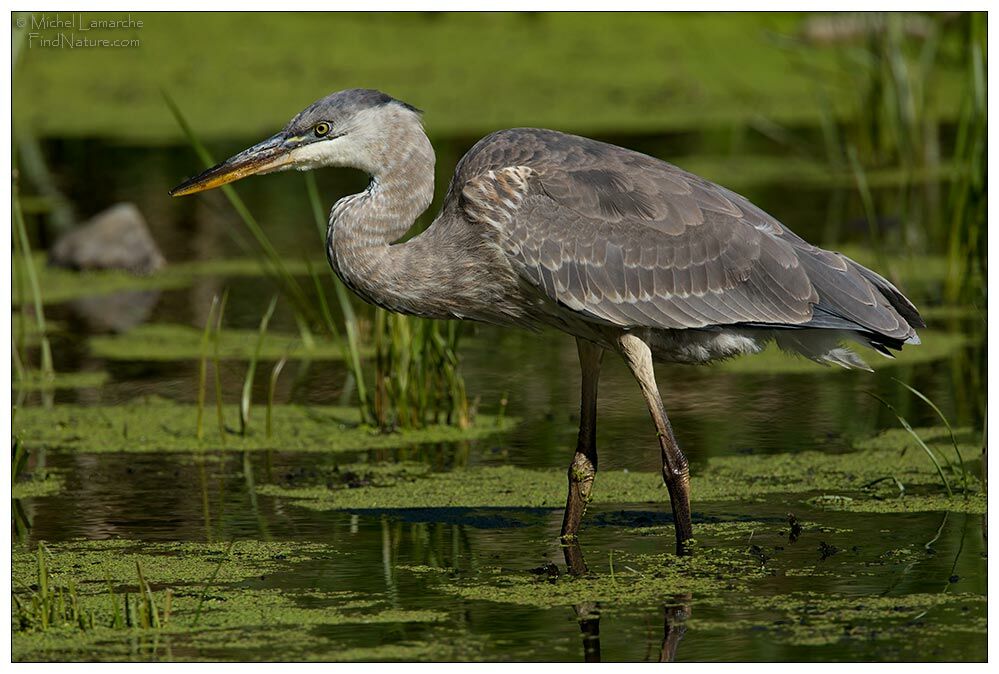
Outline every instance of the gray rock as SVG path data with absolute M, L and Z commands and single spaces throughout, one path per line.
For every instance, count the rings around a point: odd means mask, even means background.
M 99 213 L 79 227 L 59 238 L 49 252 L 49 264 L 79 270 L 108 269 L 122 269 L 137 274 L 149 274 L 163 267 L 166 261 L 150 233 L 144 217 L 133 203 L 119 203 Z

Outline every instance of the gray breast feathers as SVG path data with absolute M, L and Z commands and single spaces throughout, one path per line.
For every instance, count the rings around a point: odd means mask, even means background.
M 551 131 L 520 129 L 498 133 L 484 140 L 461 161 L 454 186 L 466 219 L 489 228 L 522 276 L 555 301 L 592 319 L 623 327 L 677 329 L 736 324 L 862 329 L 902 341 L 914 335 L 912 324 L 921 323 L 913 306 L 884 279 L 842 256 L 809 245 L 743 197 L 660 160 L 611 145 Z

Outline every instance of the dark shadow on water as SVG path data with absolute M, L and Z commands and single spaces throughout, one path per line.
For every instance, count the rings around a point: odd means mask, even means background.
M 374 508 L 366 509 L 350 509 L 343 512 L 365 517 L 373 517 L 386 516 L 390 519 L 404 522 L 419 523 L 460 524 L 482 529 L 503 529 L 533 526 L 543 522 L 554 512 L 560 511 L 560 508 L 512 508 L 490 507 L 445 507 L 447 508 L 385 509 Z

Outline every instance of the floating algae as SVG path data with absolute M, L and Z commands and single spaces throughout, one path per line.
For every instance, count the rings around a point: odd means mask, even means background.
M 865 448 L 846 453 L 811 451 L 789 454 L 713 457 L 702 470 L 695 469 L 692 479 L 692 492 L 695 503 L 736 500 L 758 500 L 771 495 L 786 495 L 788 503 L 802 502 L 814 494 L 844 493 L 835 506 L 841 510 L 892 512 L 931 510 L 952 510 L 964 512 L 984 512 L 985 500 L 974 477 L 968 481 L 973 492 L 967 497 L 928 493 L 886 498 L 882 492 L 869 489 L 869 485 L 894 477 L 906 486 L 932 488 L 940 483 L 935 469 L 922 453 L 911 451 L 902 452 L 897 445 L 884 439 L 861 444 Z M 324 486 L 261 485 L 257 493 L 293 499 L 298 505 L 317 510 L 342 510 L 432 508 L 561 508 L 564 504 L 565 474 L 560 470 L 534 470 L 511 466 L 490 466 L 459 469 L 446 473 L 412 472 L 388 475 L 378 484 L 349 489 L 330 489 Z M 592 496 L 595 503 L 665 503 L 668 498 L 659 473 L 604 471 L 598 474 Z M 951 451 L 939 429 L 920 429 L 936 452 Z
M 316 639 L 302 640 L 303 631 L 348 625 L 436 623 L 448 618 L 446 613 L 428 610 L 408 610 L 390 606 L 387 601 L 367 599 L 348 590 L 296 589 L 271 585 L 268 580 L 274 574 L 288 573 L 303 565 L 327 565 L 336 561 L 337 554 L 324 545 L 296 542 L 290 543 L 236 542 L 226 555 L 227 544 L 167 543 L 113 540 L 109 541 L 81 541 L 48 545 L 45 551 L 50 583 L 55 587 L 73 587 L 81 611 L 93 617 L 93 628 L 82 629 L 77 625 L 58 625 L 45 629 L 13 630 L 13 660 L 62 659 L 121 659 L 170 657 L 154 648 L 138 656 L 133 650 L 136 639 L 170 645 L 174 657 L 179 649 L 196 660 L 201 649 L 239 647 L 258 650 L 257 659 L 316 657 Z M 170 590 L 170 613 L 164 612 L 160 628 L 115 627 L 115 604 L 123 610 L 126 592 L 136 601 L 136 567 L 140 567 L 156 604 L 164 605 L 166 590 Z M 35 553 L 15 549 L 12 554 L 14 597 L 27 598 L 38 572 Z M 329 645 L 329 652 L 342 650 Z
M 93 453 L 122 452 L 181 452 L 265 450 L 312 452 L 336 452 L 364 449 L 386 449 L 426 443 L 452 442 L 482 438 L 513 427 L 517 420 L 508 417 L 500 419 L 480 414 L 475 424 L 467 429 L 444 425 L 386 433 L 358 425 L 359 417 L 356 408 L 286 405 L 272 407 L 273 428 L 271 436 L 267 437 L 262 423 L 249 427 L 245 436 L 228 431 L 223 442 L 217 432 L 206 432 L 200 442 L 196 437 L 196 407 L 155 398 L 134 401 L 123 405 L 98 407 L 61 405 L 48 409 L 29 407 L 19 410 L 13 424 L 14 430 L 28 446 L 66 451 Z M 239 412 L 234 404 L 224 408 L 226 418 L 235 424 Z
M 89 341 L 91 352 L 105 359 L 150 361 L 194 360 L 203 356 L 202 341 L 203 330 L 183 325 L 158 323 L 141 325 L 124 334 L 94 336 Z M 276 360 L 286 356 L 290 358 L 306 358 L 318 360 L 337 360 L 344 358 L 344 346 L 341 341 L 330 339 L 316 340 L 311 347 L 306 347 L 299 336 L 268 333 L 263 336 L 259 358 L 265 360 Z M 219 336 L 219 357 L 223 359 L 249 359 L 254 353 L 260 332 L 255 330 L 223 329 Z M 369 356 L 372 350 L 361 348 L 361 356 Z
M 776 596 L 746 596 L 740 600 L 744 608 L 765 611 L 771 614 L 773 620 L 763 624 L 746 621 L 700 620 L 695 616 L 689 621 L 689 629 L 696 630 L 729 632 L 750 629 L 762 631 L 777 642 L 803 646 L 821 646 L 838 644 L 844 641 L 896 640 L 903 645 L 914 638 L 926 642 L 930 640 L 943 641 L 959 633 L 984 634 L 986 629 L 986 596 L 967 593 L 910 594 L 898 596 L 831 596 L 810 592 L 797 592 Z M 977 654 L 965 653 L 966 658 L 977 659 Z M 931 611 L 930 617 L 921 619 Z
M 507 572 L 500 570 L 485 570 L 471 578 L 443 579 L 441 590 L 469 599 L 543 608 L 571 605 L 575 603 L 598 602 L 607 605 L 655 604 L 673 595 L 695 594 L 700 602 L 719 594 L 746 588 L 747 584 L 770 575 L 770 571 L 758 564 L 746 550 L 718 547 L 698 550 L 694 556 L 680 557 L 673 555 L 622 555 L 615 560 L 615 570 L 578 577 L 565 574 L 554 577 L 527 572 Z

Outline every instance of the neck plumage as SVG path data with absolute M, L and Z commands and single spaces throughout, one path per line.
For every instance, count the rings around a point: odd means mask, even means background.
M 424 289 L 414 282 L 419 267 L 434 263 L 425 258 L 423 248 L 416 241 L 395 244 L 411 227 L 415 221 L 428 207 L 433 199 L 435 154 L 419 123 L 395 128 L 391 139 L 383 143 L 385 161 L 380 166 L 369 168 L 372 179 L 366 191 L 340 199 L 331 210 L 327 243 L 327 253 L 331 266 L 346 285 L 368 302 L 396 312 L 430 316 L 436 312 L 424 307 Z

